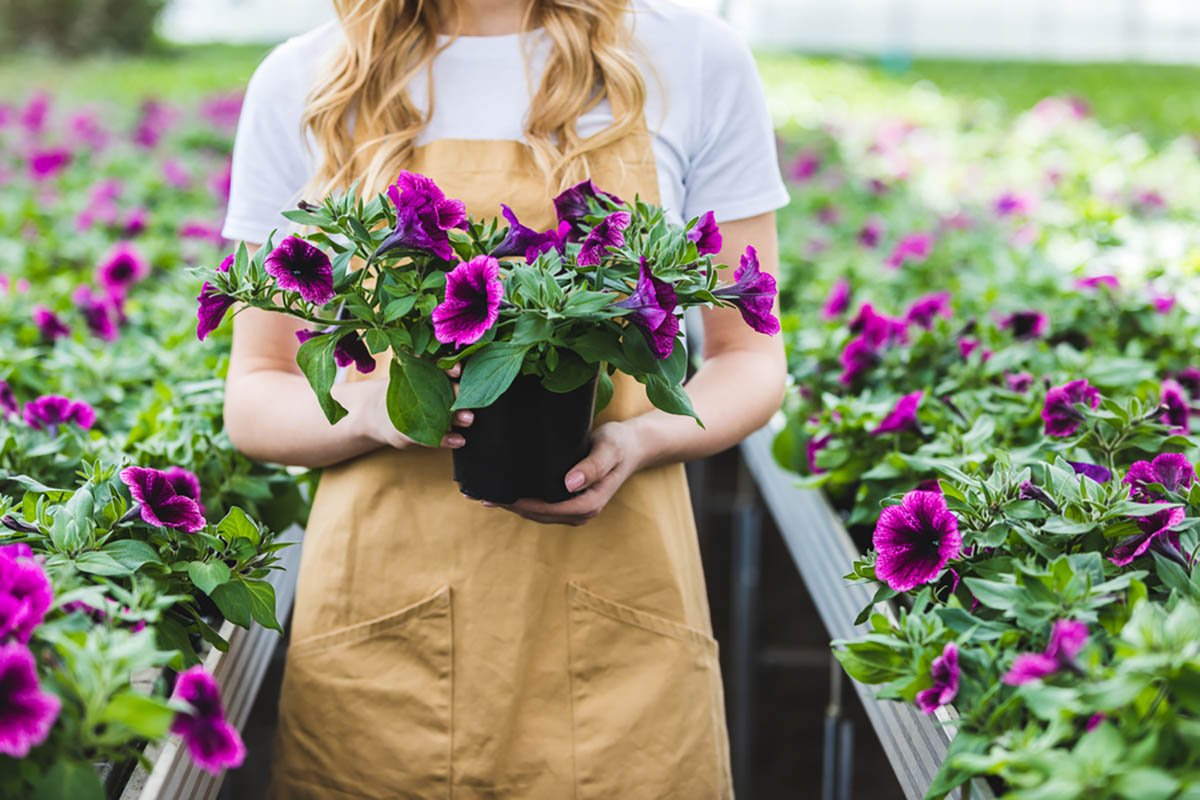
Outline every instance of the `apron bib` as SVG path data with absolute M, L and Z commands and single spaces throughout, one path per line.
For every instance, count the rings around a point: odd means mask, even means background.
M 463 497 L 451 477 L 451 451 L 416 447 L 400 451 L 384 448 L 327 469 L 322 474 L 305 537 L 283 686 L 273 768 L 272 795 L 280 800 L 349 800 L 353 798 L 499 798 L 645 800 L 732 798 L 722 689 L 691 505 L 682 463 L 656 467 L 631 475 L 601 514 L 581 527 L 541 525 Z M 523 142 L 438 140 L 418 148 L 408 169 L 428 175 L 476 216 L 498 216 L 500 202 L 509 203 L 525 225 L 544 230 L 556 224 L 552 202 Z M 659 193 L 651 140 L 644 126 L 591 157 L 591 177 L 603 190 L 657 204 Z M 618 372 L 612 401 L 596 421 L 630 418 L 651 409 L 642 385 Z M 353 381 L 387 376 L 385 353 L 382 369 Z

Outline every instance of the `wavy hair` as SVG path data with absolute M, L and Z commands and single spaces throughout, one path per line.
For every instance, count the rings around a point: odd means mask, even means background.
M 358 178 L 365 193 L 382 190 L 411 159 L 417 138 L 432 114 L 435 101 L 430 66 L 440 49 L 437 34 L 459 18 L 453 0 L 333 0 L 346 36 L 322 71 L 307 100 L 301 126 L 313 136 L 317 145 L 318 169 L 306 190 L 318 196 L 345 189 Z M 530 0 L 523 15 L 522 31 L 541 26 L 550 45 L 542 80 L 532 97 L 524 135 L 535 164 L 545 178 L 548 190 L 557 191 L 590 174 L 589 155 L 632 131 L 637 126 L 646 97 L 645 82 L 629 51 L 630 32 L 624 21 L 630 0 Z M 613 123 L 589 137 L 579 136 L 577 119 L 607 98 L 612 109 Z M 425 72 L 429 101 L 424 112 L 413 103 L 406 87 Z

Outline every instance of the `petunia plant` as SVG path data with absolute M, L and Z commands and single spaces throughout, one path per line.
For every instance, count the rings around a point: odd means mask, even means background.
M 556 197 L 557 226 L 541 232 L 522 224 L 513 209 L 502 205 L 502 221 L 470 219 L 462 202 L 446 196 L 428 177 L 404 171 L 387 191 L 367 201 L 355 189 L 317 204 L 305 203 L 284 215 L 308 231 L 270 239 L 251 257 L 243 246 L 202 275 L 197 334 L 206 337 L 235 303 L 285 313 L 306 321 L 297 358 L 331 423 L 347 413 L 330 394 L 338 366 L 371 373 L 379 354 L 389 351 L 388 412 L 395 427 L 418 442 L 435 445 L 449 428 L 452 410 L 490 406 L 520 374 L 536 376 L 547 390 L 564 394 L 596 380 L 598 409 L 612 396 L 611 374 L 619 369 L 644 384 L 652 404 L 671 413 L 696 416 L 681 385 L 685 372 L 685 354 L 680 342 L 682 311 L 690 306 L 736 307 L 748 325 L 765 334 L 777 333 L 774 277 L 761 271 L 753 246 L 742 253 L 732 283 L 721 284 L 713 257 L 721 250 L 722 238 L 711 212 L 680 226 L 667 221 L 663 210 L 637 200 L 628 203 L 585 180 Z M 461 361 L 463 366 L 457 399 L 445 370 Z

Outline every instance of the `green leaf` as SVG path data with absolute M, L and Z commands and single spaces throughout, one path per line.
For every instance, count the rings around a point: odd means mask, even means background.
M 979 578 L 969 577 L 962 580 L 982 605 L 999 610 L 1010 610 L 1019 603 L 1026 595 L 1025 589 L 1015 584 L 993 581 Z
M 79 571 L 91 574 L 106 576 L 126 576 L 131 575 L 135 572 L 135 568 L 131 568 L 117 561 L 112 555 L 102 551 L 90 551 L 80 554 L 74 561 L 74 565 Z
M 601 368 L 599 372 L 596 398 L 595 402 L 594 413 L 598 414 L 606 408 L 612 399 L 614 392 L 614 386 L 611 377 L 605 369 Z
M 240 507 L 234 506 L 218 524 L 216 529 L 217 535 L 226 541 L 231 542 L 237 539 L 248 539 L 257 547 L 260 542 L 260 533 L 257 526 Z
M 52 764 L 48 770 L 34 781 L 32 800 L 63 800 L 68 797 L 72 800 L 104 800 L 104 792 L 97 773 L 90 764 L 58 757 Z
M 250 597 L 250 613 L 255 622 L 267 628 L 275 630 L 282 634 L 283 631 L 276 617 L 276 599 L 273 586 L 265 581 L 245 581 Z
M 386 398 L 387 411 L 394 427 L 418 443 L 436 448 L 450 426 L 450 406 L 454 399 L 452 386 L 446 374 L 434 364 L 415 357 L 395 353 L 392 359 Z
M 337 340 L 337 335 L 323 335 L 309 340 L 300 346 L 297 356 L 297 363 L 309 382 L 327 419 L 332 425 L 348 414 L 346 409 L 332 397 L 331 392 L 336 376 L 336 365 L 333 358 L 333 353 Z
M 222 561 L 203 562 L 199 561 L 193 561 L 188 564 L 188 575 L 194 585 L 206 594 L 210 596 L 217 587 L 228 582 L 232 575 L 229 567 Z
M 411 311 L 417 300 L 417 296 L 413 294 L 409 294 L 395 299 L 388 303 L 383 310 L 383 323 L 390 323 L 402 317 Z
M 554 327 L 550 320 L 542 316 L 531 313 L 524 313 L 517 319 L 512 336 L 511 342 L 515 345 L 519 344 L 530 345 L 546 341 L 550 338 Z
M 644 381 L 650 401 L 658 408 L 669 413 L 692 417 L 703 428 L 703 423 L 695 412 L 690 402 L 690 398 L 680 385 L 667 379 L 660 375 L 650 375 L 645 377 Z
M 165 701 L 129 690 L 124 690 L 113 697 L 105 708 L 102 717 L 103 721 L 122 725 L 130 729 L 139 736 L 151 740 L 156 740 L 166 736 L 176 712 Z
M 139 540 L 128 539 L 110 542 L 103 547 L 102 551 L 124 566 L 133 571 L 148 563 L 162 563 L 157 551 L 151 545 Z
M 576 354 L 568 350 L 562 350 L 558 365 L 543 379 L 543 384 L 549 391 L 559 393 L 566 393 L 574 390 L 586 384 L 596 377 L 598 369 L 597 364 L 590 364 L 584 361 Z
M 238 580 L 228 582 L 216 587 L 210 595 L 225 619 L 243 628 L 249 628 L 252 618 L 251 612 L 252 598 L 249 590 L 243 581 Z
M 529 346 L 510 342 L 497 342 L 480 351 L 464 362 L 458 395 L 451 410 L 484 408 L 490 405 L 510 386 L 520 370 Z

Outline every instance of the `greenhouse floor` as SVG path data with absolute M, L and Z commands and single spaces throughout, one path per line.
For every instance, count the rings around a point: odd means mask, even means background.
M 748 772 L 750 786 L 738 787 L 741 800 L 791 800 L 820 797 L 823 733 L 830 689 L 828 639 L 783 542 L 767 514 L 764 529 L 757 635 L 760 651 L 753 683 L 753 754 Z M 701 526 L 701 544 L 716 637 L 722 646 L 722 664 L 726 681 L 727 706 L 732 710 L 731 671 L 731 521 L 729 497 L 737 475 L 737 450 L 723 453 L 709 461 L 704 496 L 714 499 Z M 222 800 L 247 800 L 265 797 L 285 647 L 282 639 L 243 735 L 249 752 L 245 766 L 228 775 L 221 796 Z M 901 790 L 848 680 L 843 693 L 844 712 L 854 726 L 853 790 L 845 800 L 901 800 Z M 697 487 L 692 496 L 702 496 Z

